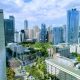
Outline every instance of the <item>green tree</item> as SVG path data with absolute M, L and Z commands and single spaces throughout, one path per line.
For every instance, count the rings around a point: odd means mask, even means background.
M 11 68 L 7 68 L 7 80 L 14 80 L 15 74 L 15 73 Z
M 72 52 L 72 54 L 75 58 L 76 57 L 79 55 L 75 52 Z
M 77 59 L 78 62 L 80 62 L 80 56 L 78 56 Z

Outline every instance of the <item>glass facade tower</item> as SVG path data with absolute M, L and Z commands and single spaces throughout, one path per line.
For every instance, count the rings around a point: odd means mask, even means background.
M 45 24 L 41 24 L 41 28 L 40 35 L 40 42 L 46 42 L 47 40 L 47 32 L 46 25 Z
M 67 41 L 69 44 L 78 43 L 78 38 L 79 30 L 78 32 L 79 28 L 79 12 L 75 9 L 71 9 L 73 10 L 68 10 L 67 15 Z
M 58 44 L 63 42 L 63 28 L 61 27 L 54 27 L 53 30 L 53 44 L 57 45 Z

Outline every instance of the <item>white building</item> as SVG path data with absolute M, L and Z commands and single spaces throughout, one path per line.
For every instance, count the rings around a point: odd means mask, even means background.
M 78 52 L 76 53 L 80 54 L 80 44 L 72 44 L 74 45 L 70 45 L 70 53 L 74 52 Z
M 76 68 L 78 67 L 74 65 L 74 60 L 69 59 L 58 55 L 55 55 L 54 58 L 50 59 L 52 58 L 49 59 L 47 59 L 45 60 L 47 67 L 47 72 L 48 72 L 53 75 L 54 75 L 60 80 L 80 80 L 80 69 Z
M 6 80 L 6 56 L 5 47 L 5 43 L 4 30 L 4 23 L 3 14 L 3 10 L 0 10 L 0 80 Z
M 20 34 L 17 30 L 14 34 L 14 38 L 16 43 L 19 43 L 20 41 Z

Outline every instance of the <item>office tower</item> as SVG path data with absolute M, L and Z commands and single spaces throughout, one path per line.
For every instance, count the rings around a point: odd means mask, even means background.
M 54 27 L 53 30 L 53 44 L 55 44 L 55 45 L 63 42 L 63 31 L 62 27 Z
M 40 40 L 40 31 L 39 31 L 36 36 L 37 38 L 38 43 Z
M 28 31 L 29 37 L 29 39 L 34 39 L 34 30 L 30 28 Z
M 52 42 L 53 37 L 52 39 L 53 36 L 52 31 L 52 26 L 49 26 L 48 29 L 48 42 Z
M 80 44 L 80 25 L 79 27 L 79 33 L 78 40 L 78 44 Z
M 37 34 L 41 31 L 40 30 L 38 26 L 34 26 L 33 28 L 34 32 L 34 39 L 38 39 L 38 38 Z
M 25 31 L 23 30 L 21 30 L 20 35 L 21 42 L 25 42 Z
M 28 21 L 26 20 L 24 20 L 24 29 L 27 30 L 28 28 Z
M 17 44 L 18 43 L 20 42 L 19 37 L 19 32 L 17 31 L 15 31 L 14 36 L 14 40 Z
M 15 26 L 14 17 L 12 16 L 10 16 L 9 19 L 4 19 L 5 32 L 5 36 L 6 46 L 7 44 L 8 43 L 14 42 L 14 38 Z
M 64 25 L 62 26 L 63 30 L 63 42 L 66 42 L 67 38 L 66 37 L 66 25 Z
M 67 15 L 67 41 L 69 44 L 78 43 L 78 39 L 79 27 L 79 11 L 75 10 L 77 9 L 71 9 L 73 10 L 68 10 Z
M 3 10 L 0 9 L 0 80 L 6 80 L 6 59 L 5 46 L 5 40 L 4 27 L 4 23 L 3 14 Z
M 24 26 L 25 36 L 25 40 L 29 38 L 28 33 L 28 21 L 26 20 L 24 20 Z
M 46 25 L 45 24 L 41 24 L 40 37 L 40 42 L 47 42 L 47 32 Z

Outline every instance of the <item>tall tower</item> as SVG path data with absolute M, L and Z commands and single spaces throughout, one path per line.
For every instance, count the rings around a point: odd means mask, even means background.
M 29 38 L 28 31 L 28 21 L 26 20 L 24 20 L 24 26 L 25 36 L 25 40 Z
M 46 25 L 45 24 L 41 24 L 41 28 L 40 35 L 40 42 L 46 42 L 47 40 L 47 32 Z
M 12 16 L 10 16 L 9 19 L 4 19 L 5 32 L 5 36 L 6 46 L 7 44 L 8 43 L 14 42 L 14 38 L 15 26 L 14 17 Z
M 73 10 L 68 10 L 67 15 L 67 41 L 69 44 L 78 43 L 78 39 L 79 31 L 79 11 L 75 10 L 77 9 L 71 9 Z
M 25 30 L 28 29 L 28 21 L 26 20 L 24 20 L 24 28 Z
M 4 23 L 3 14 L 3 10 L 0 10 L 0 80 L 6 80 L 6 60 L 5 47 L 5 40 L 4 27 Z
M 63 31 L 62 27 L 54 27 L 53 30 L 53 42 L 55 45 L 63 42 Z

